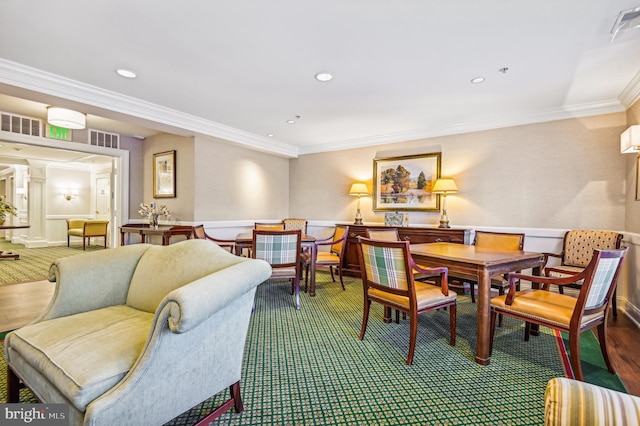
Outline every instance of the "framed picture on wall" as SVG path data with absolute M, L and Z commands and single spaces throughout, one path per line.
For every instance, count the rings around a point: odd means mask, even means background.
M 153 154 L 153 198 L 172 198 L 176 197 L 176 170 L 175 166 L 176 156 L 176 150 Z
M 374 159 L 374 211 L 440 211 L 440 195 L 432 194 L 431 190 L 436 180 L 440 177 L 441 153 L 430 153 L 417 155 Z

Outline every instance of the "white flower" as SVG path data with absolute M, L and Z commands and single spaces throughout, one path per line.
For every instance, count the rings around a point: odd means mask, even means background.
M 141 216 L 146 217 L 150 217 L 154 215 L 163 216 L 170 216 L 171 212 L 167 208 L 165 205 L 156 206 L 155 203 L 150 204 L 144 203 L 140 203 L 140 209 L 138 212 Z

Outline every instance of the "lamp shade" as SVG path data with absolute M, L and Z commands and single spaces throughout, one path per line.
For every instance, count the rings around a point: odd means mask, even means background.
M 453 179 L 448 179 L 437 179 L 433 187 L 431 192 L 437 194 L 443 194 L 454 193 L 458 191 L 458 189 Z
M 58 107 L 47 107 L 47 121 L 50 125 L 70 129 L 84 129 L 86 126 L 86 114 Z
M 348 195 L 357 196 L 364 196 L 369 195 L 369 192 L 367 187 L 366 184 L 362 183 L 353 183 L 350 190 Z
M 626 130 L 622 133 L 620 138 L 621 142 L 621 153 L 625 154 L 628 153 L 636 153 L 640 152 L 640 125 L 632 125 Z

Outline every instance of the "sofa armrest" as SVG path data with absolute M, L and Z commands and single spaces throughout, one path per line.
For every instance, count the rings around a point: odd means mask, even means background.
M 41 321 L 88 311 L 125 303 L 131 278 L 140 258 L 151 245 L 143 244 L 128 246 L 71 256 L 55 260 L 52 264 L 49 271 L 49 281 L 56 282 L 56 289 L 51 302 L 46 310 L 37 321 Z
M 554 378 L 548 382 L 545 395 L 545 415 L 544 422 L 545 426 L 556 425 L 561 426 L 578 424 L 625 425 L 640 425 L 640 397 L 630 395 L 591 384 L 566 378 Z
M 271 266 L 265 261 L 254 259 L 246 259 L 244 261 L 206 276 L 189 284 L 174 290 L 167 295 L 158 308 L 157 312 L 161 312 L 165 305 L 169 305 L 171 315 L 168 319 L 169 327 L 174 333 L 183 333 L 189 331 L 214 314 L 228 305 L 234 300 L 256 287 L 271 276 Z

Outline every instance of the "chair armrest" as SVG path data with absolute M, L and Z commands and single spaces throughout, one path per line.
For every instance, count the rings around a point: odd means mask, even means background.
M 583 280 L 586 274 L 585 271 L 572 275 L 561 277 L 552 277 L 528 275 L 520 273 L 508 273 L 509 288 L 505 303 L 507 305 L 511 305 L 516 296 L 516 289 L 518 280 L 524 280 L 536 283 L 543 284 L 540 290 L 548 291 L 551 284 L 560 286 L 572 284 Z
M 550 257 L 552 257 L 562 259 L 564 255 L 564 251 L 558 254 L 554 253 L 542 252 L 543 258 L 543 260 L 541 269 L 544 269 Z
M 439 282 L 442 289 L 442 293 L 446 296 L 448 296 L 448 268 L 444 267 L 422 267 L 416 264 L 414 260 L 410 256 L 409 261 L 412 269 L 422 274 L 426 275 L 439 276 Z
M 271 276 L 272 269 L 268 263 L 262 260 L 245 258 L 244 261 L 206 276 L 189 284 L 174 290 L 167 295 L 157 308 L 159 312 L 167 305 L 171 311 L 168 321 L 170 330 L 175 333 L 183 333 L 189 331 L 244 294 L 254 289 Z M 250 262 L 250 267 L 245 263 Z
M 95 252 L 81 254 L 58 259 L 53 262 L 49 270 L 49 281 L 56 282 L 56 287 L 53 298 L 45 312 L 41 315 L 37 322 L 125 303 L 131 279 L 139 260 L 151 245 L 145 244 L 133 245 Z

